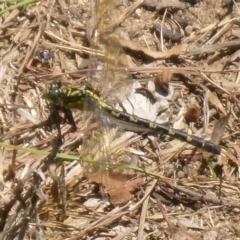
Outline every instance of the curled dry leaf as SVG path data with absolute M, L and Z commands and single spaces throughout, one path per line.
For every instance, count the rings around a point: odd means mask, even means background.
M 135 42 L 121 39 L 120 42 L 120 43 L 122 46 L 123 47 L 140 53 L 149 57 L 153 59 L 167 59 L 172 57 L 186 54 L 188 51 L 188 44 L 180 44 L 175 46 L 171 49 L 165 52 L 156 51 L 154 50 L 150 50 L 146 48 L 141 47 L 140 45 Z
M 103 187 L 104 185 L 104 191 L 106 191 L 110 198 L 111 203 L 115 206 L 117 205 L 121 205 L 125 204 L 134 197 L 134 195 L 130 193 L 144 180 L 142 178 L 138 178 L 126 180 L 126 176 L 125 174 L 121 174 L 117 176 L 112 176 L 109 174 L 103 174 L 97 173 L 95 174 L 87 176 L 90 181 L 95 183 L 102 184 Z
M 185 114 L 185 118 L 187 121 L 196 122 L 197 120 L 201 115 L 201 110 L 199 108 L 195 107 L 190 107 L 192 108 L 188 108 Z
M 169 84 L 168 84 L 171 80 L 173 75 L 172 71 L 169 69 L 163 69 L 163 71 L 158 73 L 156 76 L 155 80 L 156 84 L 157 85 L 166 93 L 168 94 L 169 92 Z

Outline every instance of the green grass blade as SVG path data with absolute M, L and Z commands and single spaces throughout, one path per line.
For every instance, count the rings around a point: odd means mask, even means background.
M 2 16 L 7 12 L 9 12 L 13 10 L 21 7 L 26 6 L 30 4 L 36 3 L 38 1 L 36 0 L 25 0 L 21 1 L 17 1 L 18 3 L 7 8 L 0 12 L 0 17 Z M 11 1 L 0 1 L 3 2 L 13 2 Z

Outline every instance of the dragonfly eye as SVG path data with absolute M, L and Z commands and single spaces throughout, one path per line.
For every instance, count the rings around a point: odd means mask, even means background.
M 56 102 L 60 99 L 61 91 L 60 92 L 61 85 L 61 81 L 57 79 L 56 79 L 54 80 L 53 80 L 51 84 L 48 85 L 48 87 L 46 95 L 48 99 L 54 102 Z
M 51 88 L 60 89 L 62 86 L 61 80 L 58 79 L 54 79 L 50 85 L 53 87 Z
M 49 88 L 47 92 L 47 98 L 52 101 L 55 102 L 57 102 L 60 98 L 60 94 L 59 89 L 51 89 L 51 86 L 49 86 Z

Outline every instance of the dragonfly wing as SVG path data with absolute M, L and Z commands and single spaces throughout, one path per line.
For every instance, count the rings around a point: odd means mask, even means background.
M 94 49 L 94 54 L 91 54 L 90 59 L 90 83 L 94 90 L 98 92 L 104 99 L 106 101 L 111 104 L 114 104 L 124 99 L 129 95 L 131 91 L 131 87 L 133 83 L 130 75 L 128 71 L 128 67 L 127 60 L 126 56 L 119 42 L 119 33 L 118 29 L 114 26 L 114 19 L 117 19 L 118 11 L 113 1 L 103 0 L 99 0 L 96 4 L 95 9 L 95 13 L 93 22 L 95 22 L 91 35 L 92 37 L 90 40 L 92 49 Z M 96 52 L 101 52 L 101 54 L 96 54 Z
M 123 204 L 129 201 L 133 196 L 130 192 L 124 185 L 129 180 L 130 172 L 125 166 L 131 162 L 131 155 L 128 147 L 132 139 L 134 134 L 129 132 L 123 133 L 121 127 L 115 125 L 115 121 L 112 121 L 110 116 L 104 113 L 99 106 L 95 106 L 93 113 L 89 114 L 90 119 L 88 122 L 88 130 L 85 135 L 81 153 L 82 161 L 86 175 L 90 181 L 101 184 L 103 188 L 103 193 L 104 199 L 107 194 L 110 196 L 110 201 L 115 205 Z
M 127 133 L 123 134 L 123 129 L 112 120 L 111 114 L 107 114 L 102 108 L 101 104 L 95 99 L 89 96 L 85 100 L 85 107 L 88 125 L 88 130 L 85 135 L 81 153 L 83 163 L 86 175 L 92 182 L 101 183 L 105 191 L 109 194 L 111 201 L 114 205 L 123 204 L 133 197 L 129 190 L 124 185 L 128 181 L 129 173 L 125 166 L 131 161 L 131 155 L 128 150 L 128 146 L 133 134 Z M 109 104 L 113 105 L 125 97 L 131 89 L 127 86 L 133 84 L 127 70 L 127 66 L 126 57 L 118 42 L 117 31 L 110 26 L 113 21 L 112 17 L 116 16 L 116 8 L 112 1 L 106 0 L 97 1 L 94 30 L 92 36 L 91 42 L 94 53 L 101 50 L 103 54 L 92 54 L 90 61 L 90 71 L 91 75 L 89 79 L 89 83 L 94 90 L 94 94 L 98 94 Z

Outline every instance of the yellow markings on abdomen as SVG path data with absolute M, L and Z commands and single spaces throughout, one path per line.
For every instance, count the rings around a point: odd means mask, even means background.
M 138 119 L 133 116 L 130 116 L 129 121 L 134 123 L 138 123 Z
M 111 115 L 115 117 L 116 118 L 120 118 L 121 117 L 121 113 L 115 111 L 111 111 Z
M 203 141 L 202 144 L 201 148 L 203 148 L 204 150 L 205 146 L 205 141 Z
M 192 138 L 190 135 L 187 135 L 186 140 L 186 142 L 191 143 L 193 139 Z
M 176 132 L 171 128 L 169 128 L 168 133 L 169 135 L 174 136 Z
M 155 124 L 152 122 L 149 123 L 149 128 L 154 129 L 158 128 L 157 127 L 156 124 Z

